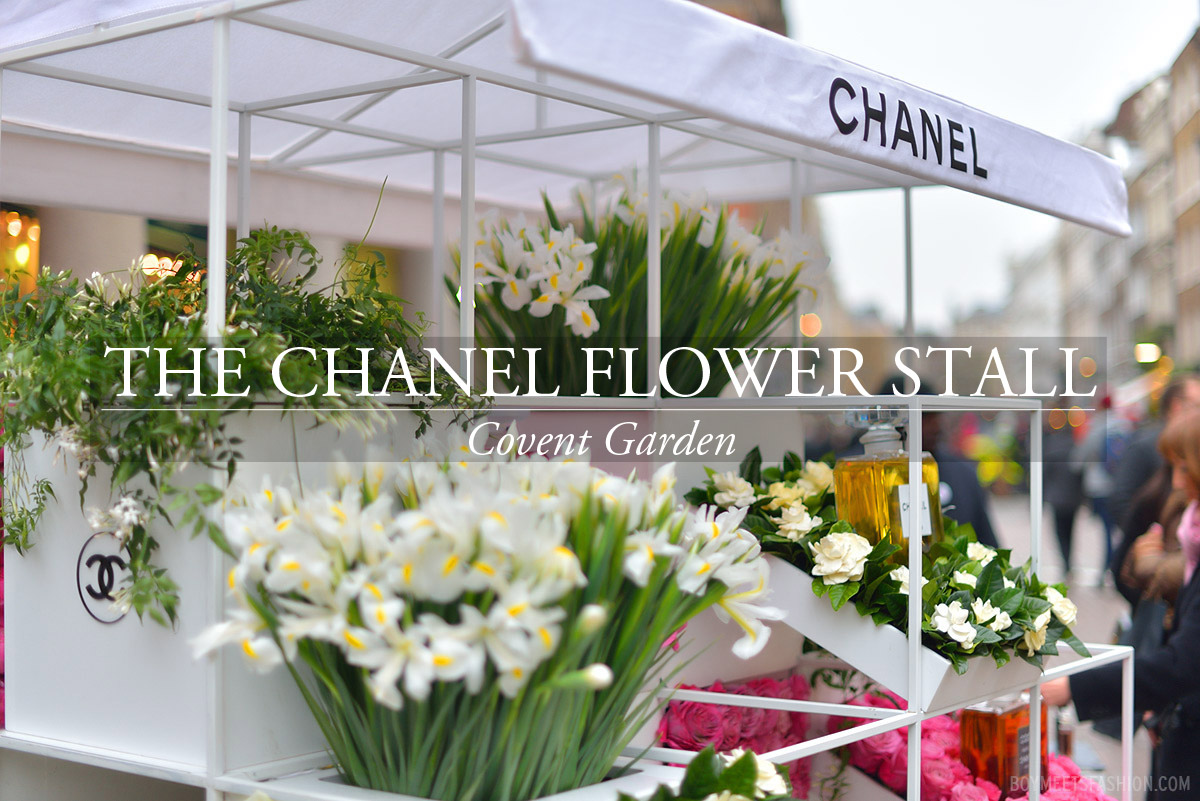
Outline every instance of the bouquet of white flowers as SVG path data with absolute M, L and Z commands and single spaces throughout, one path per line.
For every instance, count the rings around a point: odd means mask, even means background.
M 227 579 L 235 604 L 226 621 L 210 629 L 195 643 L 198 654 L 232 643 L 260 670 L 287 664 L 326 737 L 344 778 L 351 784 L 430 798 L 520 801 L 601 781 L 655 706 L 653 695 L 638 702 L 637 694 L 674 651 L 662 645 L 689 619 L 711 605 L 746 631 L 733 650 L 745 658 L 760 651 L 769 633 L 762 621 L 780 613 L 758 605 L 766 590 L 768 568 L 755 538 L 740 528 L 743 512 L 684 511 L 677 506 L 672 465 L 659 470 L 649 483 L 617 478 L 578 462 L 519 461 L 504 463 L 473 461 L 462 445 L 443 455 L 421 448 L 422 461 L 367 468 L 360 477 L 342 469 L 334 487 L 299 494 L 270 482 L 226 510 L 225 535 L 238 560 Z M 313 680 L 296 670 L 301 663 L 311 667 Z

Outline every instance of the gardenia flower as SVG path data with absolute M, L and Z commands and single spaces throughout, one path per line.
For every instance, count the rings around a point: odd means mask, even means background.
M 1051 603 L 1051 608 L 1055 616 L 1066 626 L 1073 626 L 1077 618 L 1077 606 L 1053 587 L 1048 587 L 1046 591 L 1046 600 Z
M 833 485 L 833 469 L 823 462 L 813 461 L 807 461 L 801 474 L 801 479 L 809 484 L 818 492 L 829 490 Z
M 973 588 L 977 587 L 977 577 L 972 574 L 962 571 L 954 571 L 952 578 L 953 583 L 964 585 Z
M 756 796 L 760 798 L 778 795 L 787 795 L 789 791 L 786 783 L 774 763 L 756 754 L 752 754 L 755 760 L 757 771 L 755 783 Z M 738 761 L 747 752 L 742 749 L 735 749 L 726 754 L 722 754 L 721 758 L 727 767 Z
M 814 561 L 813 575 L 823 577 L 825 584 L 840 584 L 861 579 L 868 555 L 872 552 L 872 546 L 868 540 L 852 531 L 829 533 L 812 546 Z
M 1023 638 L 1023 645 L 1026 651 L 1031 655 L 1038 651 L 1046 642 L 1048 625 L 1051 615 L 1051 610 L 1046 610 L 1034 620 L 1034 629 L 1026 629 Z
M 976 636 L 974 627 L 968 622 L 969 611 L 963 607 L 959 601 L 954 601 L 949 604 L 938 604 L 932 617 L 932 623 L 938 631 L 946 634 L 952 639 L 961 644 L 964 650 L 972 650 Z
M 996 555 L 996 550 L 977 542 L 972 542 L 967 544 L 967 555 L 969 559 L 980 562 L 983 565 L 987 565 Z
M 976 623 L 981 625 L 994 618 L 998 614 L 999 610 L 992 606 L 990 601 L 979 598 L 975 598 L 972 602 L 972 610 L 975 616 Z
M 712 478 L 715 487 L 718 491 L 714 497 L 714 502 L 719 506 L 737 508 L 749 506 L 756 500 L 756 494 L 753 486 L 747 481 L 732 472 L 714 474 Z
M 772 499 L 765 508 L 769 510 L 775 510 L 801 504 L 804 500 L 815 492 L 813 485 L 803 479 L 793 483 L 777 482 L 770 484 L 767 489 L 767 493 Z
M 908 566 L 900 566 L 893 569 L 889 575 L 893 579 L 900 583 L 900 592 L 905 595 L 908 595 L 910 591 L 910 572 Z M 920 579 L 922 588 L 929 583 L 929 579 L 923 576 Z
M 782 534 L 791 541 L 798 541 L 802 536 L 823 523 L 822 517 L 811 515 L 806 507 L 802 503 L 784 508 L 779 519 L 779 527 Z
M 1011 627 L 1012 623 L 1010 615 L 1006 612 L 1002 611 L 998 611 L 993 621 L 987 627 L 999 634 Z
M 1006 577 L 1003 577 L 1002 580 L 1004 588 L 1013 588 L 1016 586 L 1015 582 Z

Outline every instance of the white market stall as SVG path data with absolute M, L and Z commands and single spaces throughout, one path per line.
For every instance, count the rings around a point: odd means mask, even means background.
M 294 0 L 195 2 L 67 0 L 40 9 L 24 3 L 0 10 L 0 107 L 5 133 L 92 143 L 102 147 L 209 159 L 209 332 L 219 338 L 225 315 L 225 229 L 235 219 L 239 236 L 250 229 L 255 175 L 282 172 L 332 181 L 424 192 L 433 200 L 433 242 L 447 240 L 446 197 L 459 196 L 463 283 L 470 281 L 477 202 L 526 207 L 544 190 L 559 203 L 582 181 L 596 194 L 607 177 L 634 164 L 648 178 L 649 218 L 656 219 L 664 175 L 676 189 L 704 188 L 719 200 L 790 198 L 793 230 L 800 230 L 800 199 L 824 192 L 901 187 L 903 191 L 940 183 L 1122 235 L 1129 234 L 1121 170 L 1108 159 L 681 0 L 473 0 L 469 2 Z M 73 740 L 70 717 L 44 715 L 54 702 L 50 680 L 10 707 L 10 731 L 0 735 L 0 745 L 205 787 L 211 797 L 251 790 L 257 780 L 313 765 L 311 731 L 254 716 L 256 679 L 232 671 L 221 657 L 182 692 L 191 700 L 189 716 L 162 723 L 204 733 L 178 748 L 151 727 L 133 735 L 146 745 L 112 748 L 100 734 Z M 774 752 L 780 761 L 836 746 L 854 738 L 911 724 L 936 708 L 916 701 L 909 711 L 844 734 Z M 658 229 L 649 227 L 649 364 L 655 365 L 661 306 Z M 199 569 L 210 578 L 198 608 L 200 625 L 222 616 L 221 565 L 214 551 Z M 37 674 L 35 653 L 9 636 L 9 672 Z M 1040 524 L 1040 438 L 1035 436 L 1031 528 L 1036 554 Z M 919 641 L 907 642 L 909 698 L 922 699 Z M 112 726 L 111 710 L 79 708 L 78 731 Z M 278 797 L 340 798 L 342 790 L 279 786 Z M 12 596 L 6 615 L 32 614 L 39 600 Z M 469 342 L 474 332 L 472 304 L 463 304 L 458 334 Z M 150 644 L 164 632 L 149 632 L 122 657 L 137 661 Z M 920 452 L 919 406 L 911 407 L 913 451 Z M 173 693 L 172 677 L 159 675 L 159 692 Z M 1096 664 L 1128 656 L 1112 650 L 1095 658 Z M 435 246 L 434 270 L 445 270 L 445 254 Z M 919 793 L 919 771 L 909 776 L 910 797 Z M 1015 404 L 1037 419 L 1037 406 Z

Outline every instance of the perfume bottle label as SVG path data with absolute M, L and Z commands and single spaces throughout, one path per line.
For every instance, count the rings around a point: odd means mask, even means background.
M 928 485 L 922 483 L 922 490 L 919 494 L 920 502 L 919 516 L 921 529 L 921 537 L 931 536 L 933 531 L 928 492 Z M 907 537 L 903 527 L 908 518 L 911 494 L 909 484 L 902 484 L 897 487 L 900 514 L 897 526 L 902 536 Z
M 1017 736 L 1017 764 L 1015 774 L 1023 779 L 1026 786 L 1028 786 L 1030 770 L 1030 732 L 1028 726 L 1023 726 L 1018 729 Z

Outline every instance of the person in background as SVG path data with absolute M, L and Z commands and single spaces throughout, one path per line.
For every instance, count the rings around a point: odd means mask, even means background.
M 1115 573 L 1120 566 L 1112 566 L 1116 525 L 1109 509 L 1109 497 L 1112 492 L 1115 468 L 1128 442 L 1129 429 L 1123 418 L 1112 412 L 1111 398 L 1106 396 L 1099 404 L 1096 412 L 1092 416 L 1086 436 L 1076 447 L 1073 456 L 1074 465 L 1081 471 L 1083 493 L 1103 528 L 1103 562 L 1100 566 L 1100 578 L 1097 585 L 1103 584 L 1104 577 L 1111 568 Z
M 1176 614 L 1164 645 L 1157 649 L 1137 651 L 1134 661 L 1134 708 L 1139 712 L 1154 712 L 1158 741 L 1155 757 L 1155 777 L 1148 798 L 1160 801 L 1195 799 L 1200 791 L 1200 669 L 1200 580 L 1196 577 L 1200 554 L 1200 410 L 1175 416 L 1164 428 L 1158 447 L 1171 466 L 1173 486 L 1186 495 L 1188 502 L 1176 530 L 1185 563 L 1184 583 L 1176 602 Z M 1114 663 L 1068 677 L 1045 681 L 1041 689 L 1045 702 L 1059 707 L 1074 701 L 1079 718 L 1085 720 L 1120 714 L 1122 673 L 1121 663 Z
M 1115 466 L 1112 491 L 1109 502 L 1110 516 L 1122 528 L 1131 510 L 1133 498 L 1164 463 L 1156 447 L 1161 432 L 1175 417 L 1194 409 L 1200 409 L 1200 376 L 1189 374 L 1175 378 L 1163 391 L 1158 402 L 1159 420 L 1152 420 L 1133 433 Z M 1135 539 L 1147 529 L 1142 528 L 1135 530 L 1122 529 L 1125 536 Z
M 1069 583 L 1073 572 L 1072 555 L 1073 535 L 1076 516 L 1083 499 L 1082 475 L 1073 458 L 1075 448 L 1074 429 L 1065 424 L 1065 413 L 1058 408 L 1046 413 L 1043 438 L 1043 499 L 1052 511 L 1056 536 L 1062 557 L 1065 580 Z M 1051 423 L 1056 420 L 1056 415 L 1062 416 L 1063 424 L 1056 426 Z

